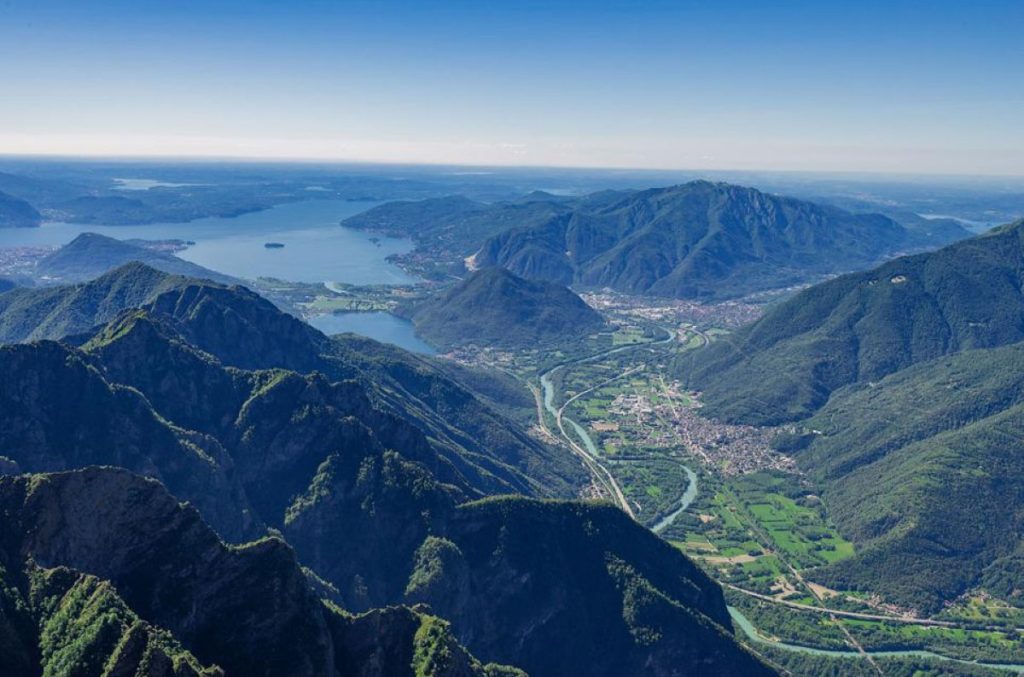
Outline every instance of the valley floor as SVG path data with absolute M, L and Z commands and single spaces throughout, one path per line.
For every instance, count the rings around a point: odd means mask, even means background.
M 934 618 L 921 618 L 870 593 L 832 590 L 814 582 L 815 568 L 853 556 L 855 545 L 843 538 L 828 518 L 827 507 L 790 458 L 771 448 L 777 429 L 720 424 L 700 416 L 700 396 L 669 376 L 671 363 L 679 354 L 717 339 L 757 310 L 738 302 L 713 306 L 671 301 L 661 303 L 605 294 L 586 297 L 612 320 L 616 329 L 557 351 L 503 351 L 464 349 L 449 356 L 462 362 L 500 368 L 527 383 L 538 401 L 535 434 L 565 445 L 575 453 L 593 477 L 585 495 L 610 500 L 694 559 L 724 586 L 739 633 L 752 648 L 770 661 L 788 653 L 784 668 L 794 674 L 816 674 L 822 661 L 836 662 L 840 674 L 902 674 L 914 667 L 986 673 L 1024 672 L 1024 611 L 982 594 L 966 597 Z

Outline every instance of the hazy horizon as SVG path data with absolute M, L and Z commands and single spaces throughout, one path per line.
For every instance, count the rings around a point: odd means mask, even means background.
M 0 153 L 0 163 L 107 164 L 122 164 L 128 167 L 138 167 L 151 164 L 172 166 L 199 165 L 279 166 L 339 168 L 393 168 L 470 170 L 466 174 L 490 175 L 506 171 L 544 171 L 636 175 L 652 174 L 663 177 L 675 175 L 692 176 L 683 180 L 713 180 L 721 176 L 738 175 L 734 178 L 757 176 L 852 180 L 963 181 L 1024 181 L 1024 173 L 960 173 L 941 171 L 894 171 L 806 169 L 748 169 L 742 168 L 590 166 L 574 165 L 455 163 L 443 161 L 356 160 L 340 158 L 236 156 L 214 155 L 121 155 L 46 153 Z

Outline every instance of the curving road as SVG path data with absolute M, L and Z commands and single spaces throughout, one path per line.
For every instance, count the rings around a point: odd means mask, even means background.
M 549 377 L 558 370 L 573 365 L 596 360 L 611 354 L 642 349 L 673 342 L 677 335 L 670 331 L 668 338 L 615 348 L 559 364 L 540 375 L 541 390 L 529 383 L 537 401 L 538 419 L 542 430 L 553 438 L 560 437 L 582 461 L 594 478 L 626 513 L 635 519 L 635 514 L 617 481 L 601 460 L 593 441 L 582 426 L 565 415 L 566 408 L 580 397 L 645 368 L 643 364 L 628 369 L 569 398 L 559 408 L 554 405 L 555 388 Z M 722 582 L 725 586 L 745 595 L 768 602 L 830 617 L 842 631 L 851 649 L 846 651 L 819 649 L 770 640 L 760 635 L 747 618 L 735 608 L 728 607 L 734 621 L 752 642 L 769 644 L 779 649 L 815 654 L 862 658 L 878 673 L 883 673 L 875 658 L 895 656 L 918 656 L 1024 674 L 1024 665 L 983 663 L 958 659 L 923 650 L 870 651 L 865 649 L 840 622 L 838 618 L 848 618 L 970 630 L 1024 631 L 1024 628 L 1007 628 L 1000 626 L 968 626 L 955 622 L 845 611 L 781 600 Z M 675 519 L 688 508 L 697 495 L 697 475 L 689 467 L 681 464 L 690 481 L 678 508 L 653 526 L 652 531 L 659 533 L 670 526 Z M 821 602 L 819 595 L 790 563 L 780 556 L 779 560 L 788 568 L 799 584 Z M 767 552 L 773 552 L 771 540 L 755 526 L 755 531 Z M 554 418 L 559 433 L 557 437 L 548 429 L 544 415 L 545 410 Z M 674 414 L 679 417 L 674 402 L 663 379 L 661 383 Z M 703 332 L 694 330 L 706 345 L 711 339 Z M 566 424 L 573 429 L 583 446 L 566 430 Z
M 565 405 L 560 408 L 556 408 L 553 403 L 554 395 L 554 387 L 548 376 L 564 365 L 560 365 L 542 375 L 540 379 L 544 394 L 543 402 L 545 408 L 554 418 L 561 437 L 568 444 L 570 448 L 582 461 L 596 481 L 612 496 L 621 509 L 635 519 L 635 515 L 628 501 L 614 477 L 602 463 L 597 459 L 595 454 L 581 446 L 568 434 L 565 428 L 566 421 L 573 425 L 578 434 L 584 431 L 573 421 L 563 416 Z M 585 442 L 589 441 L 589 436 L 579 435 Z M 546 424 L 542 419 L 540 424 L 546 428 Z

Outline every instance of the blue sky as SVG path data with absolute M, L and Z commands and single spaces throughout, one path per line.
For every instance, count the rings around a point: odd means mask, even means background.
M 233 156 L 417 162 L 675 168 L 818 170 L 1024 174 L 1024 1 L 928 2 L 757 2 L 738 0 L 655 2 L 216 2 L 64 2 L 0 0 L 0 153 Z

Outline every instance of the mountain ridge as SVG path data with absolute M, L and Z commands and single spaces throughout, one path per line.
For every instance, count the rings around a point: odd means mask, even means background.
M 898 258 L 869 271 L 846 275 L 810 288 L 767 312 L 762 318 L 702 352 L 690 376 L 693 383 L 705 391 L 706 405 L 711 415 L 751 423 L 779 423 L 804 417 L 823 405 L 831 391 L 846 384 L 877 379 L 918 362 L 965 349 L 997 346 L 1024 340 L 1024 299 L 1020 272 L 1024 267 L 1024 221 L 1020 221 L 933 252 Z M 804 382 L 792 387 L 782 385 L 770 372 L 799 373 Z
M 574 211 L 533 229 L 506 232 L 486 242 L 475 258 L 482 265 L 503 265 L 524 275 L 594 288 L 610 287 L 623 292 L 698 299 L 724 299 L 756 291 L 798 284 L 818 276 L 873 264 L 896 250 L 914 245 L 915 236 L 894 221 L 881 215 L 854 215 L 839 209 L 763 193 L 754 189 L 701 181 L 676 186 L 640 191 L 589 212 Z
M 330 674 L 330 645 L 338 624 L 389 622 L 380 614 L 407 614 L 393 623 L 420 632 L 424 612 L 385 610 L 395 605 L 429 602 L 442 617 L 439 641 L 500 663 L 509 657 L 536 676 L 562 674 L 565 658 L 551 647 L 573 645 L 591 674 L 675 674 L 681 665 L 713 665 L 721 675 L 772 674 L 736 643 L 719 587 L 676 550 L 612 507 L 524 498 L 470 502 L 514 490 L 543 495 L 521 470 L 534 450 L 503 421 L 423 359 L 365 341 L 329 339 L 245 289 L 194 281 L 173 285 L 141 308 L 128 309 L 72 346 L 48 342 L 6 346 L 19 360 L 0 360 L 10 372 L 0 413 L 0 454 L 7 472 L 69 471 L 97 464 L 119 465 L 173 483 L 180 497 L 159 499 L 201 525 L 200 514 L 237 542 L 257 537 L 270 526 L 281 534 L 249 545 L 225 547 L 272 559 L 272 571 L 291 571 L 279 586 L 262 574 L 230 576 L 295 592 L 287 606 L 299 616 L 269 613 L 270 638 L 227 623 L 213 612 L 245 603 L 235 594 L 207 603 L 205 640 L 172 609 L 188 604 L 197 581 L 183 558 L 206 552 L 217 563 L 225 557 L 200 544 L 161 555 L 182 595 L 157 594 L 166 579 L 123 574 L 119 524 L 145 518 L 174 533 L 183 517 L 153 515 L 141 509 L 133 478 L 123 490 L 73 489 L 85 504 L 48 530 L 33 529 L 38 561 L 113 580 L 122 599 L 143 618 L 168 629 L 197 659 L 250 675 L 251 662 L 281 641 L 277 674 Z M 361 616 L 323 615 L 321 595 Z M 455 553 L 439 542 L 448 540 L 462 555 L 437 569 L 432 552 Z M 447 595 L 462 581 L 477 591 L 471 598 Z M 322 583 L 294 573 L 297 557 Z M 386 641 L 362 638 L 356 655 Z M 220 542 L 204 523 L 201 542 Z M 86 541 L 70 541 L 65 522 Z M 291 634 L 305 627 L 302 641 L 289 642 Z M 142 493 L 165 491 L 152 481 Z M 514 618 L 516 630 L 507 633 L 505 618 Z M 407 631 L 393 640 L 408 648 Z M 541 557 L 533 543 L 547 543 Z M 578 633 L 582 623 L 596 633 Z M 182 497 L 196 508 L 180 508 Z M 268 592 L 265 603 L 282 599 Z
M 26 574 L 32 581 L 31 597 L 56 596 L 60 601 L 60 612 L 45 612 L 51 619 L 39 638 L 25 627 L 21 656 L 4 653 L 3 662 L 20 660 L 21 668 L 12 674 L 33 675 L 38 660 L 54 671 L 105 664 L 115 660 L 127 669 L 134 664 L 154 675 L 237 674 L 264 675 L 412 674 L 417 648 L 419 627 L 441 622 L 411 608 L 393 608 L 376 612 L 406 622 L 387 626 L 344 614 L 317 599 L 291 550 L 281 539 L 272 537 L 238 546 L 226 546 L 205 525 L 194 508 L 180 504 L 157 483 L 114 468 L 87 468 L 71 472 L 0 478 L 0 504 L 13 521 L 0 554 L 4 562 L 4 595 L 17 599 L 30 593 L 10 577 L 29 561 Z M 488 670 L 456 644 L 442 623 L 432 641 L 448 651 L 449 661 L 435 666 L 437 675 L 513 674 L 494 665 Z M 100 605 L 100 615 L 92 616 L 72 604 L 96 588 L 110 591 L 102 602 L 93 591 L 89 604 Z M 191 655 L 183 654 L 181 644 L 207 664 L 225 670 L 202 668 Z M 57 655 L 50 654 L 53 639 L 69 642 Z M 366 651 L 368 640 L 391 651 Z M 81 636 L 64 637 L 76 625 L 83 628 Z M 30 606 L 45 609 L 52 603 L 44 600 Z M 160 627 L 155 632 L 140 616 Z M 56 625 L 63 614 L 68 625 Z M 110 617 L 115 610 L 125 621 Z
M 910 220 L 906 226 L 882 214 L 854 214 L 840 209 L 723 183 L 696 181 L 680 185 L 636 191 L 602 191 L 574 199 L 547 195 L 488 205 L 454 198 L 418 203 L 388 203 L 346 220 L 343 225 L 414 238 L 422 256 L 408 261 L 417 266 L 424 255 L 447 274 L 461 274 L 468 256 L 476 266 L 501 266 L 525 278 L 594 289 L 608 287 L 620 292 L 713 301 L 733 298 L 755 292 L 815 282 L 830 275 L 868 267 L 894 255 L 936 246 L 971 234 L 955 224 L 930 224 L 924 219 Z
M 35 275 L 50 282 L 69 283 L 88 281 L 98 277 L 112 269 L 133 262 L 140 262 L 167 273 L 202 279 L 207 279 L 229 285 L 242 283 L 238 279 L 187 261 L 167 252 L 153 250 L 128 241 L 120 240 L 95 233 L 86 232 L 75 237 L 72 241 L 40 260 L 36 266 Z

